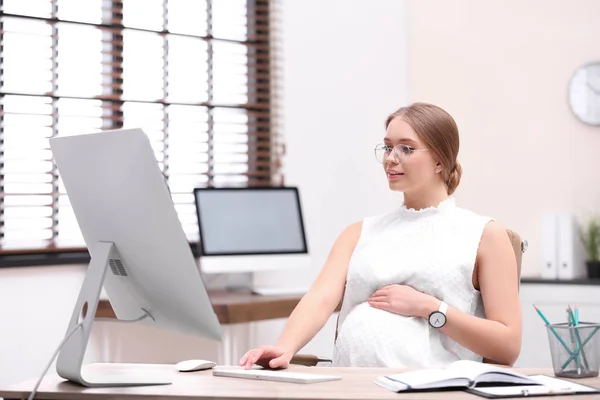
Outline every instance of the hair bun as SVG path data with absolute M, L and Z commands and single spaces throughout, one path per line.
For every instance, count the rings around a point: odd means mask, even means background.
M 458 161 L 457 160 L 447 179 L 446 183 L 448 190 L 448 194 L 451 195 L 456 189 L 460 182 L 462 174 L 462 167 Z

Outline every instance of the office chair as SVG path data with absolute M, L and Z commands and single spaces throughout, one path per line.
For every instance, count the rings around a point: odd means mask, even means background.
M 508 229 L 506 231 L 509 238 L 515 254 L 517 267 L 518 284 L 520 288 L 522 254 L 527 250 L 528 245 L 527 241 L 522 239 L 517 233 Z M 320 362 L 330 362 L 333 360 L 326 359 L 322 359 L 314 355 L 306 354 L 297 354 L 290 359 L 290 364 L 309 366 L 315 366 Z M 486 363 L 497 364 L 495 361 L 486 359 L 484 358 L 483 362 Z M 337 340 L 338 328 L 336 325 L 336 329 L 334 341 Z M 341 302 L 337 309 L 338 311 L 341 306 Z

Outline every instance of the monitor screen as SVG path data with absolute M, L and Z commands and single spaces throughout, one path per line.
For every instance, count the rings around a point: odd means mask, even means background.
M 267 188 L 199 188 L 194 190 L 200 237 L 200 248 L 202 255 L 234 255 L 307 253 L 307 248 L 301 210 L 297 188 L 289 187 Z

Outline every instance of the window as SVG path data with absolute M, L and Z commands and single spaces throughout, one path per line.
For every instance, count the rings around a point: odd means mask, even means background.
M 0 19 L 1 44 L 0 61 L 0 246 L 4 249 L 61 249 L 82 247 L 84 243 L 52 158 L 48 140 L 52 137 L 120 128 L 141 127 L 148 134 L 160 166 L 167 179 L 183 227 L 191 243 L 199 239 L 193 199 L 193 187 L 275 184 L 281 153 L 272 131 L 271 111 L 270 0 L 2 0 Z

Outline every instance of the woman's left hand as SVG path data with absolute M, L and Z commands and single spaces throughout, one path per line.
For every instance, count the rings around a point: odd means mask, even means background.
M 367 302 L 373 307 L 402 315 L 428 318 L 430 313 L 438 309 L 440 301 L 432 296 L 421 292 L 409 286 L 405 285 L 394 284 L 385 286 L 381 288 L 371 295 Z

